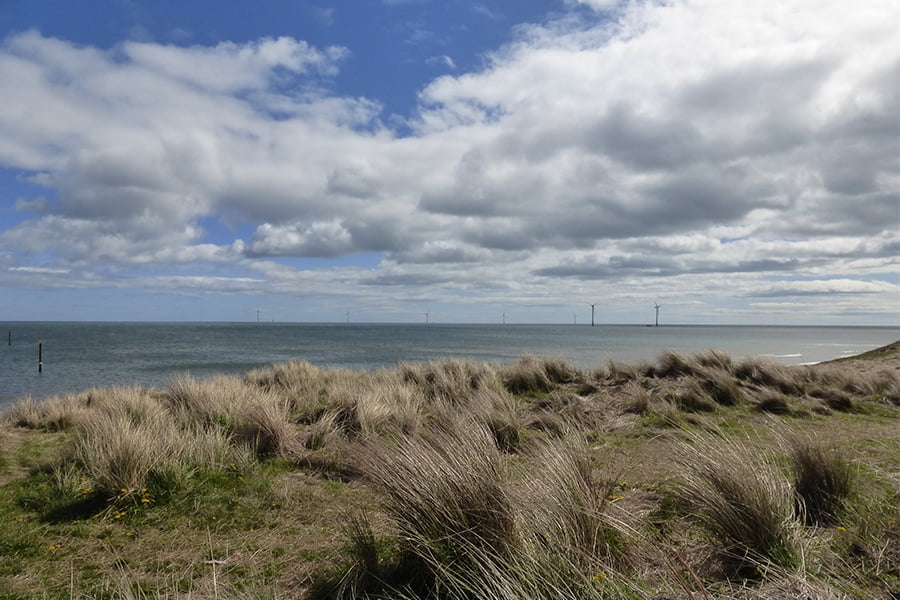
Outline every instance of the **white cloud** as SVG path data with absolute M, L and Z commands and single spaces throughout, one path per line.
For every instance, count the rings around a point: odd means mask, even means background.
M 51 274 L 65 274 L 70 271 L 66 269 L 51 268 L 33 267 L 25 267 L 22 266 L 18 267 L 11 267 L 7 269 L 10 271 L 28 273 Z
M 436 56 L 430 57 L 426 60 L 426 63 L 432 66 L 437 66 L 451 70 L 456 70 L 456 64 L 454 60 L 449 56 L 445 55 Z
M 700 0 L 660 3 L 581 0 L 601 15 L 579 10 L 548 23 L 520 27 L 513 42 L 491 54 L 484 70 L 443 76 L 423 85 L 408 137 L 382 124 L 379 100 L 328 94 L 321 83 L 352 57 L 351 49 L 319 48 L 288 38 L 188 47 L 131 42 L 107 52 L 28 32 L 7 38 L 0 48 L 0 81 L 7 81 L 0 119 L 0 164 L 32 174 L 50 198 L 16 202 L 26 220 L 0 232 L 0 246 L 20 269 L 47 268 L 48 260 L 113 277 L 108 265 L 235 265 L 235 269 L 261 269 L 263 279 L 245 287 L 286 294 L 308 285 L 324 294 L 360 293 L 389 305 L 394 294 L 377 290 L 402 285 L 408 298 L 444 294 L 461 302 L 500 302 L 510 289 L 524 303 L 561 303 L 596 294 L 599 281 L 625 312 L 635 296 L 680 297 L 685 303 L 723 296 L 738 304 L 755 295 L 866 294 L 868 310 L 890 312 L 899 252 L 900 154 L 900 42 L 891 25 L 900 19 L 900 6 L 888 0 L 874 0 L 851 10 L 843 2 Z M 337 257 L 378 252 L 385 258 L 376 269 L 304 272 L 270 264 L 265 257 Z M 236 225 L 236 239 L 209 239 L 201 223 L 209 217 Z M 216 276 L 198 275 L 194 288 L 221 289 Z M 140 271 L 132 280 L 164 287 L 159 278 Z M 434 57 L 451 69 L 452 58 Z
M 312 70 L 327 74 L 335 74 L 337 69 L 336 62 L 345 57 L 347 53 L 343 48 L 332 47 L 322 51 L 312 48 L 304 42 L 285 37 L 275 39 L 267 38 L 254 43 L 242 44 L 223 42 L 213 47 L 196 46 L 187 48 L 176 46 L 161 46 L 157 44 L 127 42 L 121 50 L 136 68 L 142 68 L 204 89 L 222 93 L 235 92 L 265 88 L 272 80 L 275 70 L 280 68 L 295 74 L 302 74 Z

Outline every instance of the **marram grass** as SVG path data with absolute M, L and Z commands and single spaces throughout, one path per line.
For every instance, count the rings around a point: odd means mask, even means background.
M 900 467 L 896 370 L 871 368 L 857 374 L 852 363 L 792 368 L 711 351 L 694 356 L 667 353 L 652 365 L 614 364 L 583 371 L 559 359 L 528 357 L 507 366 L 456 360 L 404 365 L 371 373 L 320 368 L 298 361 L 256 370 L 243 377 L 179 378 L 160 391 L 131 387 L 89 390 L 42 401 L 24 400 L 8 410 L 0 430 L 0 599 L 77 598 L 433 598 L 597 598 L 612 599 L 891 598 L 900 593 L 897 473 Z M 887 368 L 895 355 L 878 356 Z

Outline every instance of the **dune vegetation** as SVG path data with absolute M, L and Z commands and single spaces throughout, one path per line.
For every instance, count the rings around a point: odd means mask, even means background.
M 610 364 L 583 371 L 560 359 L 525 357 L 513 365 L 491 365 L 459 360 L 403 365 L 373 373 L 321 368 L 302 362 L 279 364 L 238 377 L 176 378 L 165 389 L 103 388 L 37 401 L 24 399 L 7 410 L 0 425 L 0 599 L 79 598 L 311 599 L 786 599 L 897 598 L 900 594 L 900 356 L 895 343 L 866 359 L 791 368 L 755 358 L 735 359 L 715 350 L 688 357 L 668 351 L 651 364 Z

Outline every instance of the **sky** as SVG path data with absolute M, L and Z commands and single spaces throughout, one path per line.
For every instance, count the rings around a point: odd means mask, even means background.
M 500 323 L 589 323 L 592 303 L 599 323 L 651 323 L 658 303 L 661 323 L 702 324 L 900 325 L 900 7 L 896 0 L 441 0 L 258 0 L 249 1 L 0 0 L 0 320 L 227 321 L 424 322 Z

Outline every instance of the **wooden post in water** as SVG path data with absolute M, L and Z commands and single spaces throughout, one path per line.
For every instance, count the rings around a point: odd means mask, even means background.
M 11 346 L 11 330 L 12 329 L 8 330 L 8 345 Z
M 39 352 L 38 369 L 39 373 L 42 373 L 42 341 L 39 341 Z

